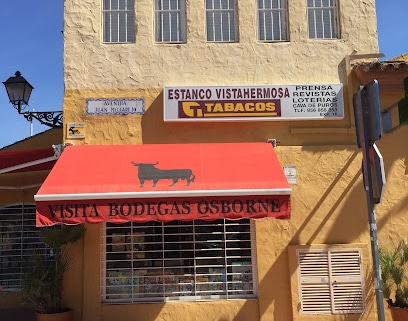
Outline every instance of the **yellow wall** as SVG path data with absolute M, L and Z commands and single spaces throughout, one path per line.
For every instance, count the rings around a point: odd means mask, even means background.
M 63 135 L 62 130 L 63 129 L 58 128 L 54 129 L 50 129 L 43 132 L 14 143 L 5 147 L 1 148 L 1 151 L 7 151 L 28 150 L 33 149 L 52 148 L 52 145 L 62 144 Z
M 204 2 L 196 0 L 187 1 L 187 15 L 188 27 L 186 44 L 155 44 L 154 39 L 153 0 L 136 1 L 136 44 L 101 44 L 100 0 L 66 1 L 64 35 L 65 44 L 64 63 L 65 96 L 64 101 L 64 123 L 85 123 L 84 139 L 67 139 L 65 132 L 64 141 L 76 144 L 115 144 L 265 141 L 273 137 L 279 141 L 276 151 L 283 166 L 297 166 L 297 184 L 293 186 L 291 220 L 266 219 L 255 221 L 258 285 L 258 299 L 211 302 L 175 302 L 148 304 L 111 305 L 100 303 L 100 241 L 101 225 L 88 226 L 83 253 L 78 253 L 78 260 L 84 269 L 83 274 L 70 287 L 77 287 L 83 281 L 82 293 L 83 305 L 79 304 L 72 288 L 68 300 L 76 310 L 76 320 L 99 320 L 108 321 L 120 319 L 149 320 L 216 320 L 220 321 L 263 320 L 308 320 L 312 317 L 299 316 L 297 307 L 296 270 L 290 245 L 340 244 L 363 247 L 365 279 L 367 283 L 367 309 L 364 315 L 319 316 L 312 319 L 325 320 L 375 320 L 376 310 L 373 295 L 366 200 L 361 177 L 361 151 L 357 149 L 351 103 L 352 95 L 359 84 L 353 79 L 346 57 L 351 54 L 377 53 L 378 49 L 374 0 L 358 1 L 340 1 L 340 21 L 341 39 L 325 40 L 308 40 L 306 17 L 306 0 L 289 1 L 289 41 L 280 43 L 258 43 L 256 39 L 256 1 L 238 1 L 239 43 L 206 43 L 205 38 L 205 19 Z M 322 83 L 342 83 L 344 87 L 345 115 L 343 120 L 317 121 L 275 121 L 228 123 L 163 123 L 163 86 L 206 86 L 217 85 L 318 84 Z M 87 115 L 85 111 L 86 98 L 143 98 L 145 103 L 145 115 Z M 400 151 L 386 147 L 387 174 L 394 179 L 399 176 L 404 156 Z M 398 204 L 403 196 L 399 194 L 380 215 L 385 217 Z M 387 185 L 386 199 L 405 183 L 402 177 L 394 186 Z M 392 143 L 400 142 L 404 135 L 394 133 Z M 69 280 L 79 275 L 70 272 Z
M 256 1 L 238 0 L 239 43 L 206 43 L 206 37 L 204 0 L 187 0 L 187 44 L 158 44 L 154 42 L 154 0 L 139 0 L 135 2 L 136 20 L 136 42 L 132 44 L 101 44 L 101 0 L 65 0 L 64 4 L 65 12 L 64 35 L 64 80 L 66 90 L 85 89 L 106 89 L 119 88 L 123 89 L 156 88 L 173 85 L 218 85 L 330 83 L 345 79 L 343 60 L 345 56 L 354 53 L 362 54 L 378 52 L 377 32 L 374 0 L 353 1 L 339 1 L 341 39 L 322 40 L 308 39 L 306 0 L 288 0 L 289 20 L 289 41 L 278 43 L 261 43 L 257 42 Z
M 256 221 L 256 231 L 258 282 L 258 300 L 238 300 L 202 303 L 182 303 L 178 302 L 154 304 L 114 305 L 100 305 L 100 263 L 99 242 L 101 225 L 88 226 L 84 252 L 84 287 L 83 320 L 88 319 L 92 316 L 96 316 L 102 320 L 114 320 L 119 316 L 134 315 L 140 320 L 166 320 L 170 319 L 191 320 L 188 316 L 194 315 L 196 320 L 248 320 L 248 314 L 252 320 L 268 320 L 292 320 L 305 320 L 311 317 L 302 317 L 297 314 L 297 290 L 293 282 L 297 272 L 293 264 L 288 263 L 294 259 L 287 247 L 291 245 L 345 244 L 350 246 L 363 248 L 364 267 L 367 290 L 367 312 L 360 319 L 356 316 L 319 316 L 318 320 L 375 320 L 375 302 L 373 296 L 368 222 L 365 197 L 361 176 L 361 152 L 351 145 L 344 146 L 283 146 L 275 148 L 282 165 L 293 165 L 297 167 L 298 181 L 296 185 L 292 185 L 292 218 L 288 220 L 263 219 Z M 382 224 L 391 214 L 402 220 L 404 215 L 401 211 L 406 202 L 402 191 L 387 201 L 406 181 L 401 176 L 403 168 L 399 163 L 403 160 L 404 150 L 395 146 L 383 149 L 387 153 L 386 164 L 387 176 L 390 182 L 382 204 L 378 208 L 378 219 L 381 236 L 384 228 Z M 391 227 L 384 239 L 392 233 Z M 405 235 L 408 231 L 407 224 L 405 224 Z M 384 138 L 384 144 L 388 143 L 388 138 Z M 203 313 L 202 309 L 212 312 Z M 382 208 L 390 208 L 391 212 Z
M 77 244 L 75 252 L 76 264 L 66 277 L 65 297 L 68 305 L 75 309 L 75 321 L 86 320 L 114 321 L 123 319 L 140 321 L 191 320 L 203 321 L 286 320 L 376 320 L 376 310 L 372 284 L 369 233 L 365 195 L 361 174 L 361 151 L 357 149 L 352 114 L 351 97 L 358 85 L 350 73 L 347 56 L 351 54 L 377 53 L 378 49 L 374 0 L 354 1 L 340 1 L 341 39 L 325 40 L 308 40 L 306 18 L 306 0 L 289 1 L 289 41 L 280 43 L 257 43 L 256 38 L 256 1 L 238 0 L 239 20 L 239 43 L 206 43 L 205 38 L 204 2 L 196 0 L 187 1 L 187 44 L 155 44 L 153 36 L 153 0 L 136 1 L 136 44 L 101 44 L 101 9 L 99 0 L 65 0 L 64 43 L 64 124 L 79 122 L 85 125 L 85 137 L 81 139 L 67 139 L 64 127 L 64 141 L 76 144 L 114 144 L 263 141 L 274 137 L 279 143 L 276 150 L 282 166 L 297 166 L 297 184 L 293 185 L 291 220 L 262 219 L 255 222 L 258 284 L 258 298 L 253 300 L 236 300 L 212 302 L 175 302 L 148 304 L 112 305 L 100 303 L 100 241 L 102 225 L 90 225 L 83 243 Z M 163 86 L 301 84 L 340 83 L 341 82 L 344 86 L 345 116 L 343 120 L 242 122 L 238 123 L 163 123 Z M 363 253 L 367 298 L 366 313 L 362 315 L 302 316 L 298 313 L 297 281 L 292 246 L 306 245 L 327 246 L 327 244 L 362 247 Z M 391 236 L 403 237 L 408 234 L 408 223 L 404 223 L 407 213 L 407 151 L 405 139 L 408 134 L 408 127 L 402 127 L 391 134 L 387 134 L 378 144 L 384 157 L 387 179 L 387 185 L 383 203 L 377 206 L 380 244 L 389 244 Z M 85 102 L 87 98 L 144 98 L 145 115 L 86 115 Z M 403 97 L 384 98 L 389 104 Z
M 194 315 L 194 320 L 259 320 L 280 320 L 308 320 L 311 316 L 303 317 L 298 314 L 297 270 L 293 263 L 294 253 L 290 246 L 301 245 L 343 244 L 343 246 L 362 247 L 367 297 L 366 313 L 361 316 L 351 315 L 343 316 L 317 316 L 312 318 L 320 320 L 375 320 L 376 310 L 374 291 L 372 284 L 372 271 L 366 203 L 361 174 L 361 151 L 352 145 L 340 146 L 278 146 L 276 150 L 282 165 L 297 166 L 297 184 L 292 186 L 292 216 L 290 220 L 263 219 L 256 221 L 256 229 L 258 288 L 258 300 L 240 300 L 194 303 L 182 303 L 178 302 L 151 304 L 117 305 L 100 305 L 100 254 L 99 249 L 100 225 L 90 225 L 85 240 L 83 285 L 83 320 L 88 319 L 92 316 L 102 320 L 114 320 L 119 316 L 124 317 L 130 315 L 137 316 L 138 320 L 166 320 L 170 319 L 191 320 L 189 316 Z M 384 136 L 378 145 L 384 156 L 387 183 L 383 202 L 376 206 L 380 246 L 386 246 L 394 240 L 408 235 L 408 224 L 405 219 L 408 213 L 406 192 L 407 188 L 407 154 L 406 143 L 403 138 L 408 134 L 408 127 L 401 127 L 400 132 Z

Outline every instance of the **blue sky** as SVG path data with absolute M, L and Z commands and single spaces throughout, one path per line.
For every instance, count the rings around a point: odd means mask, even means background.
M 30 100 L 28 110 L 45 111 L 62 110 L 63 94 L 63 0 L 14 0 L 12 1 L 3 1 L 0 11 L 0 81 L 4 82 L 18 70 L 34 88 Z M 379 41 L 380 52 L 386 55 L 382 60 L 392 58 L 408 51 L 408 20 L 406 16 L 408 9 L 408 0 L 376 0 Z M 30 136 L 31 131 L 30 123 L 15 111 L 9 102 L 4 86 L 0 83 L 0 148 L 6 146 Z M 33 135 L 48 129 L 34 120 L 32 128 Z

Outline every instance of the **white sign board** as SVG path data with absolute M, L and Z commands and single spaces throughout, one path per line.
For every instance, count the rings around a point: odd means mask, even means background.
M 271 120 L 305 120 L 340 119 L 344 117 L 343 84 L 310 84 L 308 85 L 284 85 L 262 86 L 217 86 L 195 87 L 164 87 L 164 121 L 239 121 L 256 120 L 260 121 Z
M 284 168 L 283 166 L 284 173 L 287 179 L 289 184 L 297 184 L 297 170 L 296 166 L 285 166 Z
M 144 100 L 139 98 L 125 98 L 103 99 L 91 99 L 86 99 L 86 114 L 91 115 L 116 114 L 114 115 L 137 114 L 144 114 Z
M 84 132 L 85 127 L 84 123 L 67 123 L 67 138 L 84 138 L 85 136 L 85 130 Z
M 372 150 L 370 150 L 371 174 L 372 172 L 373 195 L 373 199 L 376 204 L 381 203 L 383 196 L 386 183 L 385 173 L 384 166 L 383 158 L 378 148 L 374 142 Z

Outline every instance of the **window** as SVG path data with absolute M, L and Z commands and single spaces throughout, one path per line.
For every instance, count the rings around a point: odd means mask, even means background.
M 236 9 L 236 4 L 235 0 L 206 0 L 206 25 L 207 41 L 214 42 L 237 42 L 237 32 Z
M 35 214 L 36 210 L 35 205 L 23 204 L 19 205 L 0 207 L 0 284 L 4 291 L 19 291 L 21 288 L 21 278 L 25 264 L 32 253 L 33 249 L 39 250 L 48 256 L 46 245 L 40 241 L 39 235 L 39 231 L 35 226 Z
M 173 43 L 180 43 L 186 41 L 186 17 L 185 0 L 155 0 L 155 36 L 156 42 Z
M 312 249 L 298 250 L 297 255 L 299 278 L 301 309 L 302 314 L 331 314 L 364 313 L 362 260 L 360 249 L 331 249 Z
M 287 31 L 287 9 L 286 0 L 258 0 L 258 40 L 263 41 L 284 41 L 288 40 Z
M 308 10 L 308 18 L 309 38 L 318 39 L 330 39 L 339 38 L 338 15 L 337 0 L 307 0 Z
M 134 4 L 134 0 L 103 0 L 103 41 L 109 43 L 131 43 L 135 42 L 135 21 Z
M 180 300 L 191 301 L 206 299 L 250 298 L 254 297 L 253 267 L 251 241 L 251 224 L 249 220 L 228 221 L 220 220 L 209 222 L 196 220 L 191 222 L 174 221 L 169 223 L 151 222 L 142 224 L 133 222 L 118 225 L 110 223 L 106 223 L 105 235 L 101 236 L 104 256 L 102 263 L 102 302 L 124 302 Z

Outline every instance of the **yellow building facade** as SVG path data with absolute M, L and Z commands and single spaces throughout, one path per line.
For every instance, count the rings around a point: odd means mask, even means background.
M 249 295 L 174 297 L 166 296 L 153 300 L 141 294 L 128 298 L 110 299 L 108 269 L 109 223 L 87 224 L 87 232 L 83 241 L 75 245 L 75 262 L 65 279 L 65 301 L 74 311 L 75 320 L 187 320 L 243 321 L 248 320 L 376 320 L 377 316 L 367 206 L 361 171 L 362 154 L 356 142 L 352 97 L 359 85 L 365 85 L 356 69 L 379 59 L 375 7 L 375 1 L 228 1 L 136 1 L 132 7 L 133 1 L 64 0 L 64 125 L 63 142 L 67 145 L 104 145 L 207 144 L 276 142 L 274 149 L 291 187 L 289 219 L 264 218 L 251 220 L 251 245 L 252 287 Z M 408 214 L 407 193 L 407 127 L 402 126 L 382 137 L 377 143 L 384 160 L 386 186 L 382 200 L 376 207 L 379 241 L 381 247 L 407 236 L 408 226 L 404 217 Z M 196 100 L 184 95 L 184 100 L 206 106 L 203 112 L 219 108 L 220 112 L 230 111 L 224 118 L 199 119 L 199 114 L 175 114 L 176 106 L 185 106 L 182 99 L 174 98 L 185 89 L 197 90 Z M 403 88 L 393 86 L 383 90 L 379 80 L 381 109 L 385 110 L 404 96 Z M 173 20 L 163 18 L 172 10 L 176 10 L 180 28 L 176 38 L 164 32 L 164 26 Z M 143 110 L 133 113 L 127 110 L 117 113 L 112 104 L 137 100 L 143 104 Z M 131 12 L 129 33 L 115 35 L 114 20 L 120 30 L 123 26 L 113 16 L 120 17 L 121 12 Z M 213 101 L 213 96 L 205 96 L 206 90 L 219 91 L 229 89 L 238 96 Z M 274 105 L 272 113 L 265 116 L 254 114 L 241 117 L 238 112 L 266 112 L 268 102 Z M 249 91 L 243 97 L 236 94 L 240 89 Z M 74 163 L 68 170 L 74 172 L 78 170 Z M 77 164 L 87 162 L 86 154 Z M 179 104 L 171 106 L 171 97 Z M 282 97 L 272 91 L 283 91 Z M 117 282 L 122 286 L 124 277 Z M 343 284 L 338 289 L 335 282 Z

